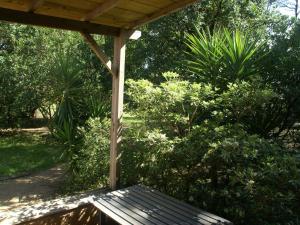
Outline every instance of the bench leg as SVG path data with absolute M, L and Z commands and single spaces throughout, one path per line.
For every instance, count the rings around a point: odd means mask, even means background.
M 100 212 L 99 219 L 99 220 L 100 223 L 98 224 L 102 225 L 106 225 L 106 215 L 102 212 Z

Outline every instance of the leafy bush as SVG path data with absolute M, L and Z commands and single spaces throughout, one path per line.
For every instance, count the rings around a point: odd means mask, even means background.
M 282 96 L 275 93 L 273 89 L 267 86 L 262 84 L 259 79 L 254 81 L 237 81 L 234 83 L 229 83 L 226 90 L 220 94 L 216 100 L 216 104 L 218 107 L 214 113 L 219 122 L 223 124 L 233 124 L 238 123 L 243 125 L 244 129 L 248 132 L 252 134 L 257 134 L 263 137 L 268 138 L 270 137 L 277 127 L 277 124 L 270 121 L 268 116 L 268 110 L 275 104 L 273 103 L 281 100 Z
M 122 181 L 124 185 L 130 185 L 140 182 L 153 186 L 167 193 L 228 218 L 238 224 L 281 224 L 285 223 L 296 224 L 299 219 L 300 184 L 299 167 L 292 153 L 256 135 L 249 134 L 246 130 L 251 131 L 251 119 L 256 118 L 277 95 L 269 88 L 264 88 L 247 81 L 238 81 L 229 85 L 225 91 L 221 92 L 209 85 L 192 83 L 179 80 L 178 75 L 171 73 L 165 73 L 167 80 L 159 85 L 155 85 L 145 80 L 128 82 L 129 88 L 127 92 L 135 107 L 134 113 L 140 118 L 140 129 L 127 130 L 121 157 Z
M 80 132 L 81 132 L 83 137 L 80 144 L 77 145 L 73 152 L 72 157 L 70 160 L 70 166 L 72 174 L 71 179 L 70 177 L 68 188 L 72 190 L 81 190 L 93 188 L 106 186 L 108 184 L 109 164 L 110 141 L 109 136 L 110 132 L 110 121 L 107 119 L 102 119 L 96 118 L 94 119 L 88 119 L 86 128 L 81 128 Z
M 191 126 L 197 122 L 202 121 L 210 117 L 211 111 L 215 104 L 216 90 L 211 85 L 192 83 L 188 81 L 183 81 L 179 79 L 179 74 L 168 72 L 163 74 L 163 75 L 167 81 L 157 86 L 146 80 L 138 80 L 140 81 L 128 80 L 127 84 L 129 87 L 127 93 L 129 95 L 130 99 L 137 108 L 134 114 L 146 122 L 146 126 L 155 127 L 162 130 L 170 135 L 184 136 L 190 130 Z
M 255 84 L 251 87 L 255 92 L 257 82 L 257 90 L 265 89 L 271 89 L 275 96 L 269 91 L 269 100 L 255 109 L 249 109 L 254 113 L 239 117 L 240 122 L 247 126 L 247 131 L 253 134 L 259 134 L 266 138 L 280 140 L 287 142 L 291 139 L 292 132 L 294 124 L 298 122 L 299 114 L 299 56 L 299 23 L 295 23 L 291 26 L 283 26 L 285 30 L 277 30 L 280 26 L 275 26 L 270 38 L 269 43 L 245 33 L 238 31 L 230 31 L 227 29 L 221 29 L 212 31 L 206 30 L 197 31 L 195 34 L 188 34 L 186 43 L 189 49 L 187 53 L 187 65 L 191 72 L 194 80 L 210 84 L 219 88 L 221 92 L 229 88 L 234 83 L 245 81 Z M 259 91 L 255 97 L 261 98 L 265 101 L 266 93 Z M 245 112 L 250 110 L 241 110 Z
M 161 129 L 168 135 L 185 136 L 190 130 L 193 125 L 198 124 L 206 120 L 212 120 L 219 124 L 234 124 L 236 123 L 243 124 L 245 130 L 252 134 L 258 134 L 264 137 L 269 137 L 276 126 L 264 117 L 270 106 L 274 104 L 274 101 L 280 101 L 281 96 L 277 94 L 269 87 L 262 84 L 260 80 L 250 81 L 238 81 L 228 84 L 225 90 L 221 91 L 210 84 L 200 83 L 192 83 L 188 81 L 182 81 L 178 74 L 168 72 L 162 75 L 167 79 L 158 86 L 146 80 L 135 81 L 129 79 L 127 83 L 129 87 L 127 92 L 132 102 L 132 106 L 137 108 L 135 115 L 145 121 L 147 127 L 153 127 Z
M 238 224 L 283 224 L 289 222 L 294 225 L 299 219 L 300 184 L 299 169 L 294 158 L 285 151 L 263 139 L 245 132 L 238 126 L 217 126 L 212 123 L 205 123 L 199 126 L 195 126 L 187 137 L 173 139 L 158 130 L 138 134 L 134 133 L 124 141 L 121 160 L 122 164 L 122 180 L 125 185 L 131 185 L 140 182 L 157 188 L 166 193 L 210 211 L 228 218 Z

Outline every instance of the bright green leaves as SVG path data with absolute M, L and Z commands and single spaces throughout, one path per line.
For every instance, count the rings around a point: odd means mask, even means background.
M 145 80 L 134 81 L 129 79 L 127 83 L 129 87 L 127 93 L 134 105 L 137 106 L 135 113 L 138 117 L 148 121 L 149 125 L 158 121 L 165 132 L 173 135 L 175 134 L 180 136 L 188 132 L 195 123 L 195 121 L 199 119 L 199 114 L 210 109 L 214 105 L 216 93 L 215 92 L 211 85 L 200 84 L 179 80 L 177 74 L 168 72 L 163 75 L 168 80 L 157 86 L 150 82 Z
M 189 69 L 193 72 L 196 79 L 213 84 L 213 85 L 224 89 L 229 82 L 234 82 L 237 80 L 246 80 L 260 73 L 260 62 L 265 55 L 265 42 L 260 43 L 252 39 L 246 34 L 244 34 L 239 31 L 231 32 L 226 29 L 220 30 L 216 30 L 212 33 L 208 30 L 197 30 L 197 34 L 187 34 L 187 38 L 186 43 L 190 51 L 186 53 L 190 58 L 187 62 Z

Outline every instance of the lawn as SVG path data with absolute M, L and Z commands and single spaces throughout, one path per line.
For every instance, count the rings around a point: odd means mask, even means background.
M 62 162 L 61 157 L 63 151 L 63 147 L 58 144 L 52 139 L 48 135 L 36 133 L 18 132 L 18 133 L 0 136 L 0 177 L 15 176 L 27 173 L 43 170 L 50 168 L 56 164 Z

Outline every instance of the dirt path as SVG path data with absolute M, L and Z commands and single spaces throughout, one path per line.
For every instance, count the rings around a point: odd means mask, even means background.
M 45 171 L 39 172 L 31 175 L 10 180 L 2 181 L 0 183 L 0 212 L 13 209 L 22 205 L 27 204 L 30 202 L 48 199 L 54 197 L 57 193 L 65 177 L 65 171 L 64 167 L 60 165 Z

